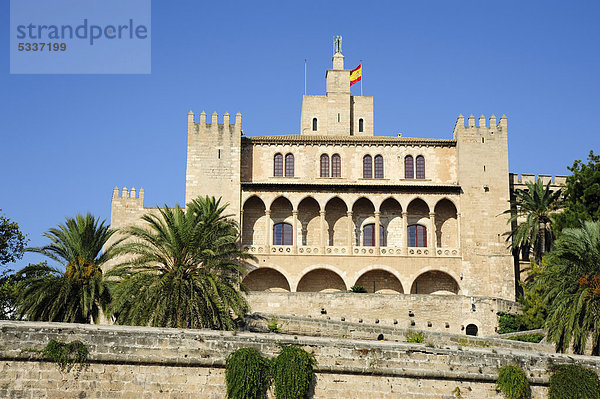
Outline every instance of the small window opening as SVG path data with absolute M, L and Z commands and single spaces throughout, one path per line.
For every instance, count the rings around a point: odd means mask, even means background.
M 221 151 L 219 148 L 218 153 L 218 159 L 221 159 Z
M 482 137 L 482 143 L 485 143 L 485 138 Z
M 475 336 L 477 336 L 478 332 L 478 328 L 477 326 L 473 324 L 469 324 L 466 328 L 466 335 Z
M 362 118 L 360 118 L 359 121 L 359 132 L 363 132 L 364 128 L 364 122 Z
M 339 112 L 337 116 L 338 122 L 342 121 L 341 120 L 341 117 Z
M 317 131 L 317 126 L 318 128 L 317 122 L 317 118 L 313 118 L 312 123 L 312 129 L 313 131 Z
M 483 166 L 483 170 L 485 173 L 486 169 L 486 167 L 484 164 Z

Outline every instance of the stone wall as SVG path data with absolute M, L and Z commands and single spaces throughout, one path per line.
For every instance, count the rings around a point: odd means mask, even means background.
M 533 352 L 465 346 L 461 347 L 401 343 L 397 342 L 335 339 L 316 337 L 299 337 L 274 334 L 238 333 L 197 330 L 162 329 L 141 327 L 97 326 L 53 323 L 12 322 L 2 321 L 0 325 L 0 396 L 10 398 L 32 397 L 71 398 L 224 398 L 224 367 L 226 356 L 233 350 L 243 347 L 255 347 L 268 356 L 275 356 L 281 344 L 296 344 L 314 353 L 318 362 L 311 398 L 451 398 L 456 386 L 460 389 L 463 398 L 501 398 L 494 387 L 499 367 L 508 364 L 518 364 L 526 370 L 533 389 L 533 399 L 547 397 L 548 370 L 553 364 L 577 362 L 600 371 L 600 363 L 596 357 L 552 355 Z M 60 372 L 56 365 L 27 350 L 43 348 L 51 338 L 65 341 L 82 340 L 90 350 L 89 365 L 80 371 Z
M 464 335 L 466 326 L 472 324 L 478 326 L 478 336 L 488 336 L 496 334 L 497 312 L 515 312 L 520 308 L 518 303 L 495 298 L 479 297 L 470 297 L 458 295 L 411 295 L 297 292 L 298 293 L 274 292 L 252 292 L 247 295 L 253 312 L 278 315 L 292 315 L 341 321 L 342 317 L 347 322 L 384 325 L 454 333 Z

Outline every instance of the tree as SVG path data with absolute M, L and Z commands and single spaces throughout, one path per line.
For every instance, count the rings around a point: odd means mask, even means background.
M 511 244 L 514 250 L 522 250 L 526 253 L 532 252 L 534 260 L 539 264 L 544 254 L 553 248 L 554 236 L 552 224 L 551 214 L 558 209 L 561 192 L 560 190 L 554 192 L 550 190 L 550 182 L 544 186 L 543 181 L 539 179 L 534 182 L 526 182 L 527 189 L 517 189 L 515 193 L 515 198 L 511 205 L 511 209 L 504 212 L 511 214 L 509 223 L 517 223 L 516 228 L 509 235 L 506 241 L 511 240 Z
M 109 275 L 116 278 L 113 301 L 111 309 L 117 324 L 149 325 L 161 327 L 231 329 L 235 326 L 232 312 L 241 319 L 248 310 L 248 305 L 240 290 L 240 276 L 244 271 L 238 261 L 251 257 L 237 247 L 238 227 L 224 212 L 226 208 L 216 198 L 201 197 L 188 204 L 185 210 L 178 206 L 158 208 L 159 214 L 147 214 L 141 218 L 147 223 L 142 227 L 131 227 L 124 231 L 131 240 L 124 244 L 119 252 L 130 258 L 110 270 Z
M 568 168 L 572 173 L 567 179 L 564 190 L 564 207 L 563 211 L 552 216 L 554 217 L 557 234 L 564 228 L 579 228 L 581 220 L 600 220 L 600 155 L 594 155 L 593 151 L 589 152 L 587 165 L 579 160 L 574 161 L 573 165 Z
M 536 286 L 542 289 L 543 297 L 548 306 L 548 316 L 546 321 L 547 335 L 548 339 L 555 343 L 557 351 L 563 352 L 572 346 L 575 353 L 582 354 L 585 348 L 588 338 L 592 338 L 592 355 L 600 355 L 600 222 L 585 221 L 580 228 L 563 230 L 561 237 L 557 240 L 556 249 L 547 255 L 542 269 L 535 282 Z
M 52 242 L 41 248 L 28 248 L 27 251 L 40 253 L 64 266 L 65 271 L 49 266 L 45 263 L 27 266 L 18 273 L 23 282 L 23 286 L 19 299 L 19 312 L 30 320 L 84 323 L 97 322 L 101 308 L 104 311 L 112 300 L 101 267 L 113 257 L 121 239 L 102 249 L 115 232 L 94 216 L 88 214 L 84 216 L 78 215 L 74 218 L 67 218 L 65 224 L 61 224 L 56 228 L 50 229 L 43 235 Z
M 12 221 L 4 216 L 0 214 L 0 266 L 18 260 L 23 256 L 24 248 L 28 241 L 25 235 L 21 232 L 17 223 Z

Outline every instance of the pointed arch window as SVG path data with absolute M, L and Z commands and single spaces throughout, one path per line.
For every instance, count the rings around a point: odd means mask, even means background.
M 275 177 L 279 177 L 283 176 L 283 158 L 282 154 L 278 153 L 274 155 L 274 175 Z
M 408 225 L 408 247 L 427 247 L 427 228 L 424 226 L 416 224 Z
M 318 123 L 317 118 L 313 118 L 312 121 L 312 131 L 317 131 Z
M 341 177 L 341 158 L 339 154 L 334 154 L 332 157 L 332 177 Z
M 322 154 L 320 158 L 320 177 L 329 177 L 329 156 L 326 154 Z
M 425 179 L 425 161 L 424 157 L 420 155 L 416 157 L 416 179 Z
M 364 121 L 361 117 L 359 120 L 359 132 L 363 132 L 364 130 Z
M 363 246 L 376 246 L 375 229 L 375 223 L 370 223 L 372 224 L 367 224 L 363 226 Z M 380 246 L 387 246 L 384 228 L 381 224 L 379 229 L 380 239 Z
M 294 155 L 290 153 L 287 153 L 285 157 L 285 176 L 288 177 L 294 177 Z
M 375 170 L 374 177 L 380 179 L 384 178 L 384 167 L 383 158 L 381 155 L 377 155 L 374 159 Z
M 363 158 L 363 178 L 367 179 L 371 179 L 372 177 L 372 157 L 369 155 L 365 155 Z
M 273 245 L 293 245 L 292 225 L 288 223 L 276 223 L 273 228 Z
M 405 157 L 405 179 L 414 179 L 414 161 L 412 156 L 410 155 L 409 155 Z

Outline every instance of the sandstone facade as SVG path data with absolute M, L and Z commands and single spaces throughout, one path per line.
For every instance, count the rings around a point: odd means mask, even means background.
M 458 117 L 451 137 L 438 139 L 379 136 L 374 135 L 373 97 L 351 95 L 349 76 L 341 52 L 333 55 L 333 65 L 326 75 L 326 95 L 303 97 L 299 134 L 248 137 L 243 134 L 241 115 L 237 113 L 233 121 L 226 112 L 220 124 L 216 112 L 208 122 L 204 111 L 197 118 L 191 111 L 188 115 L 188 137 L 186 187 L 186 203 L 200 195 L 222 197 L 241 226 L 241 246 L 257 258 L 248 264 L 249 273 L 243 281 L 250 290 L 268 292 L 328 292 L 345 291 L 357 284 L 377 294 L 434 295 L 440 309 L 449 305 L 444 296 L 483 297 L 515 300 L 517 269 L 503 234 L 510 228 L 506 214 L 512 190 L 531 177 L 510 175 L 508 170 L 507 117 Z M 111 224 L 115 228 L 139 223 L 139 216 L 153 209 L 144 207 L 142 193 L 114 190 L 112 203 Z M 475 316 L 472 324 L 481 326 L 484 320 Z M 463 320 L 453 319 L 452 325 L 462 325 Z M 355 305 L 347 302 L 348 312 Z

